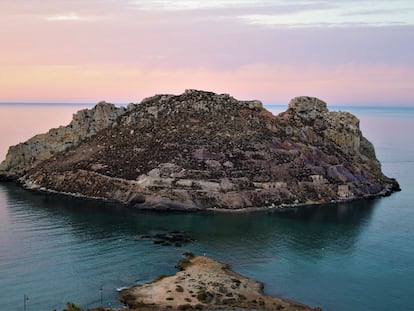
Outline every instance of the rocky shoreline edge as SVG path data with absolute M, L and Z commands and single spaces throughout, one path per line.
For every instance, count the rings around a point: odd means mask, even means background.
M 88 200 L 101 201 L 107 203 L 119 204 L 119 206 L 125 206 L 134 210 L 168 212 L 166 211 L 177 212 L 200 212 L 202 211 L 224 213 L 244 213 L 270 211 L 299 208 L 303 207 L 322 206 L 328 206 L 334 204 L 352 202 L 362 200 L 371 200 L 382 197 L 387 197 L 391 195 L 395 192 L 402 191 L 399 187 L 390 186 L 383 189 L 380 193 L 374 194 L 367 194 L 361 197 L 351 197 L 334 200 L 330 202 L 295 203 L 289 204 L 285 203 L 278 205 L 273 204 L 268 206 L 257 207 L 231 208 L 233 209 L 212 207 L 204 208 L 183 206 L 178 202 L 164 202 L 158 201 L 153 206 L 147 203 L 131 204 L 117 201 L 102 197 L 96 197 L 84 195 L 79 193 L 62 192 L 43 187 L 31 186 L 22 179 L 17 180 L 10 178 L 10 179 L 0 175 L 0 182 L 12 182 L 26 190 L 36 193 L 42 193 L 46 195 L 58 195 Z
M 305 311 L 309 310 L 320 311 L 319 307 L 313 308 L 300 303 L 285 299 L 269 296 L 263 293 L 264 284 L 238 274 L 232 270 L 230 266 L 205 256 L 196 256 L 191 253 L 185 253 L 183 257 L 175 267 L 180 270 L 173 276 L 161 276 L 149 283 L 121 290 L 119 299 L 128 307 L 124 310 L 136 311 L 177 310 L 266 310 Z M 103 310 L 116 310 L 107 308 Z

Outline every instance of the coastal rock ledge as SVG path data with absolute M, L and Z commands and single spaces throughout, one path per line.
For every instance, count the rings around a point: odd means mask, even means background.
M 263 310 L 270 311 L 274 310 L 295 311 L 321 311 L 320 307 L 312 308 L 296 302 L 275 297 L 268 296 L 263 293 L 263 284 L 240 275 L 231 270 L 229 265 L 221 263 L 205 256 L 195 256 L 190 253 L 185 253 L 186 257 L 178 262 L 177 268 L 181 271 L 172 276 L 162 276 L 150 283 L 129 288 L 120 292 L 120 301 L 127 305 L 130 310 L 224 310 Z
M 240 101 L 228 95 L 188 89 L 181 95 L 158 95 L 144 99 L 141 103 L 119 108 L 105 102 L 77 113 L 70 124 L 36 136 L 23 143 L 11 147 L 5 159 L 0 165 L 0 180 L 17 180 L 26 188 L 108 200 L 132 205 L 138 208 L 200 210 L 208 208 L 234 210 L 278 207 L 307 204 L 318 204 L 387 195 L 400 189 L 397 181 L 383 174 L 373 146 L 361 133 L 358 119 L 350 113 L 329 111 L 325 102 L 313 97 L 297 97 L 291 100 L 286 111 L 276 116 L 264 109 L 260 101 Z

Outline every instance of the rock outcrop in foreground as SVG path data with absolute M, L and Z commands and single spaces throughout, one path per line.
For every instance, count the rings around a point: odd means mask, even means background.
M 36 189 L 109 200 L 133 205 L 140 208 L 177 209 L 205 209 L 209 208 L 226 209 L 267 208 L 289 205 L 325 203 L 360 198 L 386 195 L 399 189 L 398 183 L 381 172 L 381 166 L 375 155 L 374 146 L 361 134 L 358 118 L 346 112 L 330 112 L 324 102 L 316 98 L 298 97 L 290 101 L 287 111 L 275 116 L 265 109 L 259 101 L 239 101 L 228 95 L 192 90 L 188 90 L 180 95 L 159 95 L 145 99 L 139 104 L 131 104 L 126 108 L 117 108 L 110 104 L 102 102 L 92 109 L 78 112 L 68 126 L 50 130 L 47 134 L 38 135 L 24 143 L 11 147 L 5 161 L 0 164 L 0 176 L 4 179 L 18 179 L 27 188 Z
M 294 311 L 319 310 L 321 308 L 313 308 L 291 301 L 269 296 L 263 294 L 263 284 L 242 276 L 232 271 L 229 266 L 216 261 L 207 257 L 187 254 L 185 259 L 181 260 L 176 267 L 181 270 L 174 275 L 162 277 L 149 284 L 134 287 L 121 291 L 119 299 L 132 310 L 265 310 L 269 311 L 276 310 Z

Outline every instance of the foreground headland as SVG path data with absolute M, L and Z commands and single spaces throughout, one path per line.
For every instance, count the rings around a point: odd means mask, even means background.
M 120 300 L 126 304 L 132 310 L 248 310 L 282 310 L 291 311 L 320 310 L 320 308 L 312 308 L 299 303 L 263 294 L 263 285 L 259 282 L 250 279 L 240 275 L 231 270 L 229 266 L 204 256 L 197 256 L 187 253 L 185 258 L 179 261 L 177 267 L 180 271 L 172 276 L 162 276 L 150 283 L 126 289 L 120 292 Z
M 206 209 L 244 210 L 251 208 L 270 208 L 306 204 L 317 204 L 386 195 L 400 189 L 397 181 L 383 174 L 373 146 L 361 133 L 358 119 L 348 112 L 330 112 L 325 102 L 313 97 L 297 97 L 291 100 L 286 111 L 276 116 L 264 109 L 260 101 L 240 101 L 228 95 L 187 89 L 182 95 L 158 95 L 145 99 L 141 103 L 119 108 L 103 101 L 91 109 L 81 110 L 75 114 L 71 123 L 35 136 L 23 143 L 10 147 L 6 158 L 0 165 L 0 180 L 17 180 L 26 188 L 108 200 L 128 204 L 138 208 L 195 210 Z

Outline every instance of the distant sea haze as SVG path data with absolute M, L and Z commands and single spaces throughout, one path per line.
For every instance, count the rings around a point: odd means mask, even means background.
M 414 131 L 414 108 L 368 107 L 327 107 L 331 110 L 350 111 L 360 119 L 362 132 L 373 143 L 385 174 L 398 180 L 402 191 L 385 198 L 324 206 L 247 214 L 187 213 L 161 213 L 133 211 L 117 205 L 56 195 L 47 195 L 25 191 L 12 183 L 0 183 L 0 305 L 3 310 L 23 310 L 23 296 L 28 295 L 27 310 L 63 310 L 67 301 L 74 301 L 84 309 L 100 306 L 101 287 L 104 306 L 119 306 L 116 289 L 150 281 L 159 275 L 176 273 L 174 266 L 184 251 L 204 254 L 232 265 L 235 271 L 264 283 L 266 293 L 295 300 L 327 310 L 411 310 L 414 293 L 414 210 L 412 204 L 414 198 L 414 146 L 411 142 Z M 4 158 L 8 147 L 54 127 L 68 124 L 76 111 L 92 105 L 8 105 L 0 104 L 0 159 Z M 180 247 L 158 245 L 149 240 L 138 239 L 139 235 L 173 230 L 183 231 L 194 240 Z M 287 106 L 264 105 L 275 114 L 285 110 Z

